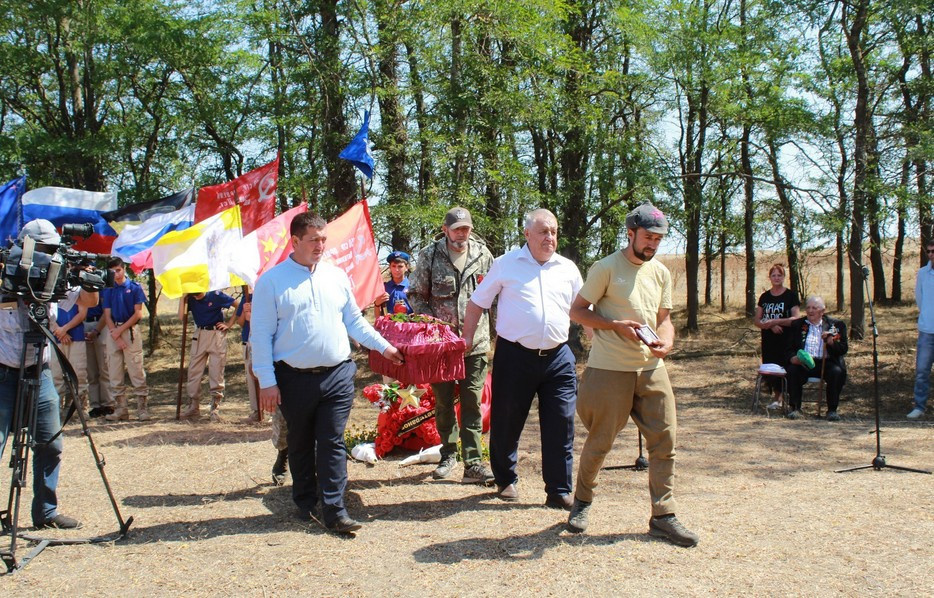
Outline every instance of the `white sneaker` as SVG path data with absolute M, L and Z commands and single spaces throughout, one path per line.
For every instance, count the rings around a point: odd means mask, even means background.
M 924 411 L 916 407 L 910 412 L 906 415 L 907 419 L 912 420 L 917 420 L 921 418 L 924 412 Z
M 776 410 L 781 409 L 783 405 L 779 402 L 778 401 L 774 401 L 768 405 L 767 408 L 769 410 Z

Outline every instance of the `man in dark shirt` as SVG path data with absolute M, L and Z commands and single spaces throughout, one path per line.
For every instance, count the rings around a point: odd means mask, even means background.
M 224 375 L 227 353 L 227 342 L 226 335 L 229 325 L 225 320 L 224 310 L 237 302 L 233 298 L 219 291 L 184 296 L 179 305 L 179 319 L 183 317 L 186 306 L 192 313 L 196 327 L 192 340 L 188 372 L 187 391 L 190 402 L 188 406 L 181 414 L 181 418 L 192 418 L 200 416 L 201 383 L 206 365 L 209 375 L 210 390 L 212 397 L 210 412 L 210 419 L 215 422 L 220 421 L 219 406 L 222 400 L 225 386 Z
M 117 402 L 114 412 L 106 416 L 107 421 L 129 420 L 128 389 L 125 384 L 124 369 L 129 376 L 137 402 L 137 417 L 141 422 L 150 419 L 148 411 L 148 391 L 143 363 L 142 336 L 136 326 L 142 317 L 142 308 L 146 298 L 141 286 L 126 276 L 125 264 L 121 258 L 115 257 L 108 260 L 108 267 L 114 274 L 114 287 L 102 290 L 101 300 L 104 310 L 103 317 L 107 331 L 106 338 L 106 357 L 110 395 Z

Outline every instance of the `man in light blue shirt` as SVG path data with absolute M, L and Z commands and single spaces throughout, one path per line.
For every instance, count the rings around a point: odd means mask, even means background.
M 379 351 L 396 365 L 403 362 L 402 354 L 379 335 L 363 317 L 353 295 L 348 277 L 340 268 L 321 261 L 326 243 L 326 222 L 317 214 L 306 212 L 293 218 L 290 229 L 293 254 L 258 280 L 253 297 L 250 340 L 253 351 L 253 370 L 260 384 L 260 406 L 265 411 L 274 411 L 278 404 L 287 423 L 288 458 L 292 472 L 294 500 L 304 520 L 314 515 L 320 492 L 323 520 L 328 529 L 336 533 L 351 533 L 362 526 L 349 517 L 343 501 L 347 482 L 346 455 L 343 435 L 353 400 L 356 366 L 352 360 L 348 334 L 365 347 Z
M 934 242 L 928 242 L 925 247 L 928 263 L 918 271 L 915 290 L 915 299 L 919 308 L 918 327 L 918 336 L 916 356 L 916 375 L 914 387 L 914 408 L 906 417 L 911 420 L 916 420 L 921 418 L 925 411 L 929 393 L 931 369 L 934 362 L 934 269 L 931 262 L 934 257 Z

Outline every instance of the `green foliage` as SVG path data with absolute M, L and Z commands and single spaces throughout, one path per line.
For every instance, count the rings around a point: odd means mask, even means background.
M 304 0 L 296 2 L 221 0 L 199 5 L 172 0 L 41 2 L 0 1 L 7 28 L 0 38 L 0 174 L 8 179 L 25 169 L 32 187 L 48 184 L 119 191 L 122 204 L 152 199 L 187 186 L 220 183 L 281 155 L 280 202 L 284 209 L 306 197 L 314 209 L 331 218 L 360 194 L 355 173 L 337 157 L 369 108 L 376 174 L 368 188 L 377 238 L 395 248 L 417 252 L 438 232 L 444 212 L 455 203 L 472 209 L 477 231 L 497 254 L 522 243 L 522 214 L 536 206 L 552 209 L 560 221 L 559 249 L 583 267 L 624 244 L 624 215 L 641 200 L 651 199 L 668 213 L 676 233 L 718 253 L 740 245 L 747 216 L 755 222 L 758 242 L 780 245 L 788 210 L 779 204 L 767 149 L 774 143 L 792 207 L 791 229 L 802 247 L 817 247 L 850 227 L 854 180 L 856 77 L 844 27 L 858 7 L 866 8 L 865 59 L 879 167 L 861 182 L 860 192 L 871 196 L 869 220 L 887 227 L 898 214 L 931 225 L 930 164 L 934 157 L 930 63 L 932 22 L 928 3 L 916 0 L 822 3 L 809 0 L 687 0 L 616 2 L 605 0 L 439 0 L 432 2 Z M 753 213 L 746 215 L 739 153 L 742 131 L 748 131 L 754 192 Z

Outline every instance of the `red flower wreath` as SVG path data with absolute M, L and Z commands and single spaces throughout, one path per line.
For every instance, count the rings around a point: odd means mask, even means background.
M 435 399 L 429 384 L 416 385 L 423 390 L 417 408 L 410 405 L 399 407 L 402 403 L 397 384 L 386 385 L 375 384 L 364 388 L 363 394 L 370 402 L 380 406 L 381 411 L 377 421 L 377 436 L 375 442 L 375 453 L 380 459 L 398 446 L 415 451 L 435 446 L 441 443 L 434 416 L 428 418 L 407 432 L 400 434 L 400 430 L 405 423 L 420 415 L 433 410 L 435 406 Z M 411 388 L 401 389 L 404 395 Z

